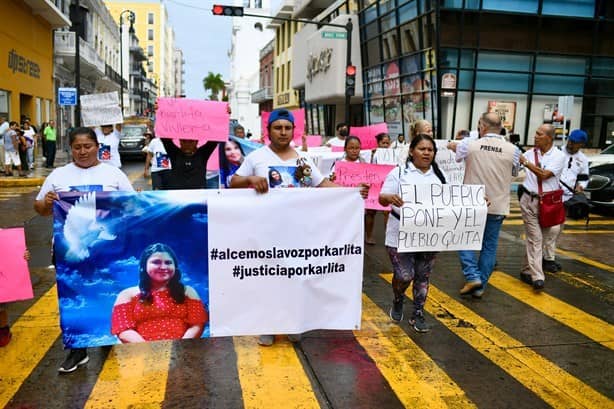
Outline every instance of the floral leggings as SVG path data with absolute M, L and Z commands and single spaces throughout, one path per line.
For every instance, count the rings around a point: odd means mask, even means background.
M 395 301 L 402 299 L 405 291 L 413 281 L 412 287 L 414 307 L 415 312 L 423 312 L 428 292 L 429 282 L 429 277 L 433 267 L 436 256 L 436 253 L 431 252 L 409 253 L 399 253 L 396 248 L 392 247 L 386 246 L 393 268 L 393 277 L 392 284 Z

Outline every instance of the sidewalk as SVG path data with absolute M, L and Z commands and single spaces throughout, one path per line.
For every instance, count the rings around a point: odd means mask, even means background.
M 54 169 L 48 169 L 44 167 L 45 162 L 43 158 L 39 156 L 35 160 L 35 168 L 28 173 L 28 176 L 24 177 L 18 176 L 6 176 L 4 173 L 4 166 L 0 172 L 0 188 L 41 186 L 46 178 L 51 172 Z M 58 150 L 56 154 L 55 162 L 54 164 L 56 168 L 65 165 L 69 160 L 69 153 L 67 152 Z M 18 171 L 14 170 L 13 174 L 17 175 Z

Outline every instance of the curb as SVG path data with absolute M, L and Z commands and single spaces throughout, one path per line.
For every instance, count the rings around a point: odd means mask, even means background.
M 25 177 L 18 178 L 4 177 L 0 179 L 0 188 L 13 187 L 35 187 L 40 186 L 45 182 L 45 177 L 37 177 L 23 178 Z

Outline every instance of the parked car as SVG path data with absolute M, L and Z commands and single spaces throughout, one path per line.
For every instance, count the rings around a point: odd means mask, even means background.
M 603 150 L 603 151 L 598 154 L 594 155 L 589 155 L 588 158 L 589 163 L 589 167 L 599 166 L 600 165 L 610 163 L 614 163 L 614 143 Z
M 122 127 L 119 146 L 119 152 L 122 160 L 131 158 L 132 159 L 144 159 L 145 157 L 143 150 L 146 143 L 146 139 L 144 135 L 148 128 L 147 124 L 137 124 L 125 123 Z
M 591 205 L 595 211 L 599 212 L 614 213 L 614 162 L 595 166 L 590 168 L 590 175 L 589 182 L 585 190 L 585 194 L 589 200 Z

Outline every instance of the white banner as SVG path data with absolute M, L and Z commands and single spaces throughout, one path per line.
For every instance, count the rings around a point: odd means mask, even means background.
M 483 185 L 435 184 L 410 185 L 401 185 L 401 196 L 404 202 L 400 215 L 399 243 L 398 252 L 453 251 L 460 250 L 480 250 L 487 216 L 487 207 L 485 197 L 485 189 Z
M 123 118 L 118 93 L 116 92 L 111 92 L 105 93 L 82 95 L 80 98 L 81 106 L 82 126 L 90 126 L 111 125 L 119 123 L 123 123 Z
M 315 329 L 344 329 L 355 330 L 360 328 L 363 263 L 363 203 L 357 188 L 329 188 L 325 189 L 277 189 L 265 194 L 258 194 L 251 189 L 223 190 L 208 200 L 210 317 L 211 336 L 275 334 L 293 334 Z M 322 206 L 334 202 L 334 206 Z
M 450 184 L 462 184 L 464 180 L 465 165 L 465 161 L 456 162 L 456 153 L 448 149 L 447 146 L 448 140 L 436 140 L 437 149 L 436 160 L 437 163 L 446 176 L 446 182 Z

